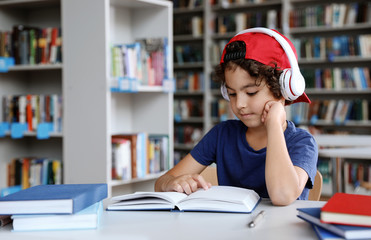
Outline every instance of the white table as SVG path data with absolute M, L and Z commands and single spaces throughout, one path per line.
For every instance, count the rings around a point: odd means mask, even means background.
M 133 240 L 145 240 L 149 239 L 154 240 L 187 240 L 185 239 L 200 240 L 257 239 L 310 240 L 317 239 L 315 233 L 310 225 L 297 217 L 297 208 L 304 207 L 322 207 L 325 202 L 319 201 L 301 201 L 299 200 L 288 206 L 282 207 L 272 205 L 269 200 L 263 199 L 259 204 L 252 214 L 210 213 L 188 212 L 169 212 L 163 211 L 153 212 L 149 211 L 139 212 L 115 212 L 105 211 L 102 216 L 100 227 L 96 230 L 51 231 L 33 232 L 11 232 L 11 226 L 9 225 L 0 230 L 0 240 L 13 240 L 24 239 L 31 240 L 84 239 L 91 240 L 100 239 L 109 240 L 117 239 L 124 240 L 128 239 Z M 254 228 L 248 228 L 247 223 L 263 208 L 266 212 L 264 219 Z

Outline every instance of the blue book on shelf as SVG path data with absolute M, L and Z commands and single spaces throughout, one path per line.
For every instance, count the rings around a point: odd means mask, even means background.
M 59 185 L 40 185 L 26 189 L 4 197 L 0 198 L 0 215 L 29 214 L 74 214 L 97 202 L 101 201 L 107 197 L 107 184 L 63 184 Z
M 87 229 L 95 229 L 99 227 L 100 221 L 101 216 L 103 211 L 103 205 L 101 200 L 75 214 L 63 215 L 58 214 L 38 215 L 12 215 L 13 225 L 13 231 L 32 231 L 55 230 L 64 230 Z
M 362 227 L 346 225 L 334 224 L 329 224 L 321 222 L 320 219 L 321 208 L 298 208 L 298 213 L 299 211 L 298 217 L 312 224 L 314 224 L 321 227 L 334 234 L 347 239 L 371 239 L 371 227 Z

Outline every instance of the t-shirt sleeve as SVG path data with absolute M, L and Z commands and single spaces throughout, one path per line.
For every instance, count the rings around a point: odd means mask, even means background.
M 216 156 L 216 149 L 218 134 L 219 136 L 218 130 L 218 126 L 215 126 L 201 139 L 191 151 L 190 153 L 193 158 L 198 162 L 203 165 L 207 166 L 215 162 Z
M 313 137 L 308 133 L 304 134 L 301 134 L 291 139 L 292 144 L 288 148 L 289 154 L 294 165 L 299 167 L 306 171 L 309 177 L 305 187 L 311 190 L 313 187 L 315 176 L 317 172 L 318 150 L 318 146 Z

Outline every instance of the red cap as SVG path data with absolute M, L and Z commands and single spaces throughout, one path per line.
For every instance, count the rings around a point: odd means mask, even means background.
M 233 37 L 224 48 L 220 62 L 220 63 L 224 63 L 224 58 L 226 51 L 226 46 L 233 42 L 237 41 L 241 41 L 245 43 L 246 47 L 245 59 L 251 59 L 260 62 L 260 63 L 274 67 L 276 62 L 278 67 L 282 70 L 287 68 L 291 68 L 289 60 L 284 50 L 276 39 L 264 33 L 252 32 L 246 32 L 248 33 L 239 34 Z M 311 103 L 310 99 L 309 99 L 305 93 L 292 102 L 294 103 L 299 102 L 304 102 Z M 297 58 L 297 55 L 295 47 L 289 39 L 277 31 L 273 29 L 272 30 L 279 34 L 288 42 Z

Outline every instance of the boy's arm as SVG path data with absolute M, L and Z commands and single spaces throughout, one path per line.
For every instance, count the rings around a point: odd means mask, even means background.
M 286 126 L 286 114 L 283 105 L 277 102 L 270 102 L 266 104 L 266 115 L 264 120 L 267 130 L 267 134 L 268 138 L 267 143 L 266 165 L 265 172 L 267 189 L 272 203 L 276 205 L 288 205 L 297 199 L 302 192 L 308 179 L 307 173 L 299 167 L 294 166 L 288 153 L 284 134 L 284 130 Z
M 203 177 L 199 174 L 207 167 L 197 162 L 189 153 L 187 156 L 182 159 L 179 163 L 158 179 L 155 184 L 155 191 L 170 191 L 183 192 L 187 194 L 194 192 L 199 188 L 207 189 L 211 187 L 211 184 L 205 181 Z

